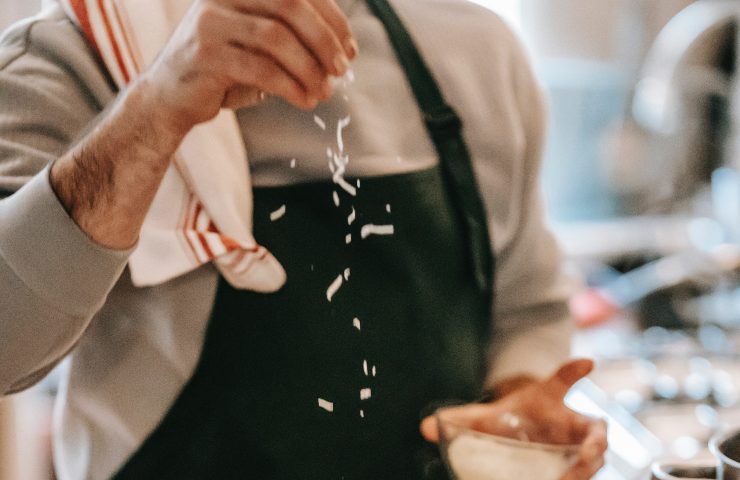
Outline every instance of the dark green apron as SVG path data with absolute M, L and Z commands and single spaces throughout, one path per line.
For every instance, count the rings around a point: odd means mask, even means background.
M 457 116 L 447 107 L 432 77 L 397 17 L 385 0 L 367 0 L 371 8 L 385 26 L 416 95 L 440 157 L 440 166 L 425 171 L 384 177 L 362 178 L 357 197 L 343 196 L 339 209 L 331 199 L 336 187 L 330 181 L 284 187 L 255 189 L 255 235 L 286 267 L 289 282 L 272 296 L 236 290 L 221 280 L 202 355 L 194 374 L 159 426 L 114 478 L 135 480 L 202 479 L 310 480 L 315 479 L 409 480 L 447 478 L 434 445 L 427 444 L 419 434 L 419 421 L 440 404 L 452 401 L 475 401 L 482 393 L 491 318 L 493 262 L 486 218 Z M 363 239 L 363 225 L 394 225 L 394 235 L 370 235 Z M 269 213 L 287 204 L 287 215 L 272 223 Z M 328 301 L 328 287 L 341 277 L 343 283 Z M 347 220 L 354 208 L 357 217 L 350 227 Z

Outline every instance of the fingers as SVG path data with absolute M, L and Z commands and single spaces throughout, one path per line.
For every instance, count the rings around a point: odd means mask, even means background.
M 229 65 L 228 74 L 233 82 L 242 85 L 252 86 L 266 93 L 284 98 L 285 100 L 299 108 L 312 109 L 316 107 L 317 100 L 307 93 L 303 88 L 289 73 L 282 69 L 269 58 L 258 52 L 250 51 L 235 47 L 231 47 L 231 54 L 236 60 Z
M 462 406 L 446 408 L 441 410 L 435 415 L 427 417 L 421 422 L 420 429 L 423 437 L 430 442 L 435 443 L 439 442 L 438 417 L 451 422 L 458 426 L 468 428 L 475 429 L 480 423 L 485 418 L 496 414 L 491 406 L 483 404 L 470 404 Z
M 560 480 L 588 480 L 595 476 L 604 466 L 605 462 L 603 458 L 601 458 L 588 464 L 580 462 L 570 469 Z
M 265 0 L 273 4 L 283 4 L 283 8 L 276 12 L 298 35 L 303 42 L 315 55 L 326 71 L 340 77 L 346 74 L 349 68 L 349 59 L 340 40 L 326 21 L 316 9 L 309 2 L 301 0 Z
M 306 92 L 317 101 L 327 99 L 332 93 L 332 88 L 327 74 L 312 54 L 298 39 L 292 31 L 283 23 L 277 20 L 253 15 L 234 12 L 222 7 L 217 7 L 221 14 L 217 20 L 209 23 L 210 35 L 227 35 L 228 40 L 232 45 L 259 52 L 273 59 L 275 63 L 297 80 Z
M 601 420 L 595 420 L 591 422 L 591 427 L 588 435 L 580 448 L 577 462 L 573 466 L 560 480 L 587 480 L 593 477 L 604 465 L 604 455 L 608 447 L 607 436 L 607 426 L 605 422 Z
M 350 60 L 355 58 L 359 52 L 359 49 L 351 31 L 346 17 L 336 4 L 335 0 L 309 0 L 318 13 L 323 17 L 329 26 L 333 29 L 335 34 L 344 48 L 346 54 Z
M 292 30 L 304 45 L 314 55 L 325 71 L 334 76 L 343 76 L 349 68 L 349 57 L 342 44 L 341 40 L 326 20 L 308 0 L 224 0 L 230 2 L 230 6 L 246 13 L 257 14 L 279 20 Z M 346 19 L 342 15 L 338 21 L 347 24 L 345 28 L 349 29 Z M 326 4 L 329 0 L 315 0 Z M 324 7 L 321 11 L 330 11 L 329 7 Z
M 420 427 L 420 431 L 422 435 L 428 442 L 437 443 L 439 442 L 439 433 L 437 419 L 435 416 L 429 416 L 422 420 Z
M 589 374 L 594 369 L 594 364 L 592 360 L 584 359 L 580 359 L 569 362 L 560 368 L 553 376 L 546 380 L 543 386 L 547 393 L 563 399 L 574 384 Z
M 232 88 L 227 92 L 221 107 L 228 109 L 238 109 L 253 106 L 263 102 L 266 98 L 266 94 L 257 88 L 244 86 L 238 86 Z
M 571 439 L 569 443 L 573 444 L 584 442 L 591 432 L 595 419 L 593 418 L 578 414 L 569 409 L 568 410 L 572 413 L 574 417 L 571 423 L 570 434 Z

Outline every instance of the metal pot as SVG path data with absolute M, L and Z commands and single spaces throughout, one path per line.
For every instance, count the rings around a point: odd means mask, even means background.
M 710 443 L 710 449 L 718 462 L 716 480 L 740 480 L 740 429 L 734 429 L 713 437 Z
M 710 442 L 710 449 L 716 460 L 716 465 L 694 462 L 655 462 L 652 467 L 652 480 L 740 480 L 740 427 L 715 435 Z

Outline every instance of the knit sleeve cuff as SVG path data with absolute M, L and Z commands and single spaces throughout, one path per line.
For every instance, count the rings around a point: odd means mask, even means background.
M 569 360 L 571 350 L 572 332 L 572 320 L 566 315 L 557 320 L 501 335 L 495 343 L 486 385 L 490 388 L 501 382 L 514 377 L 523 376 L 529 376 L 539 379 L 547 378 L 554 373 L 561 366 Z
M 95 313 L 102 305 L 124 269 L 132 250 L 119 251 L 108 249 L 97 244 L 83 232 L 65 211 L 51 186 L 47 167 L 13 195 L 0 202 L 0 260 L 6 263 L 26 286 L 48 304 L 69 315 L 88 317 Z

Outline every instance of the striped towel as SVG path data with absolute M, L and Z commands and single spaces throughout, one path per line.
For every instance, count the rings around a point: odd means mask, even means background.
M 267 293 L 277 291 L 285 283 L 286 274 L 279 262 L 263 247 L 257 244 L 252 233 L 252 191 L 245 147 L 234 111 L 224 110 L 212 121 L 198 126 L 189 133 L 175 155 L 145 220 L 139 244 L 128 262 L 134 284 L 141 287 L 160 284 L 187 273 L 211 261 L 234 288 Z M 118 88 L 122 89 L 131 82 L 156 58 L 191 4 L 191 0 L 61 0 L 67 13 L 84 33 L 89 44 L 99 55 Z

